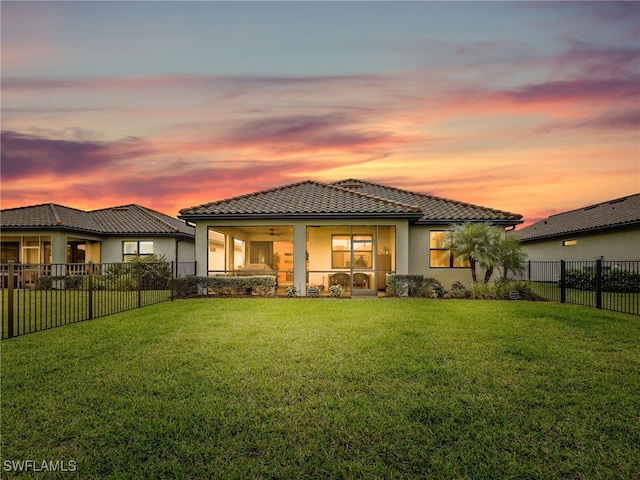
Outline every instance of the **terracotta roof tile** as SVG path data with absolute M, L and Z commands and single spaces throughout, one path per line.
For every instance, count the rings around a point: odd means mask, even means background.
M 410 191 L 375 183 L 354 179 L 348 179 L 333 183 L 334 185 L 382 198 L 386 198 L 395 201 L 417 205 L 423 212 L 423 216 L 419 223 L 447 222 L 472 221 L 483 221 L 507 223 L 520 223 L 522 215 L 430 195 Z
M 184 209 L 180 211 L 180 217 L 205 216 L 222 216 L 299 215 L 303 216 L 328 215 L 395 214 L 399 215 L 406 214 L 417 215 L 420 211 L 419 207 L 393 200 L 374 197 L 361 192 L 354 192 L 328 184 L 308 180 L 301 182 L 282 186 Z
M 179 220 L 139 205 L 134 204 L 91 211 L 84 211 L 55 204 L 45 204 L 32 206 L 7 209 L 0 211 L 0 223 L 3 229 L 62 229 L 100 234 L 175 234 L 194 235 L 194 228 Z
M 630 226 L 635 225 L 640 225 L 640 193 L 554 215 L 515 232 L 511 234 L 523 241 L 528 241 L 563 235 Z

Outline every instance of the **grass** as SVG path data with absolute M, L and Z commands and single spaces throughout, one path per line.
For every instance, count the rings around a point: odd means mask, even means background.
M 640 318 L 588 308 L 547 303 L 405 299 L 200 299 L 161 304 L 2 342 L 2 461 L 23 459 L 75 461 L 79 478 L 299 478 L 519 478 L 637 478 L 640 473 L 640 356 Z M 49 473 L 46 478 L 68 477 L 70 473 Z

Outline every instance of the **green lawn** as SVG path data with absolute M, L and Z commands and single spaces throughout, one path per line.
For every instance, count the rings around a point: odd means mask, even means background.
M 74 461 L 76 473 L 39 474 L 38 478 L 235 478 L 239 479 L 412 478 L 513 478 L 630 479 L 640 477 L 640 321 L 639 317 L 553 303 L 407 299 L 197 299 L 166 303 L 26 336 L 2 341 L 2 475 L 12 477 L 6 470 L 7 460 Z

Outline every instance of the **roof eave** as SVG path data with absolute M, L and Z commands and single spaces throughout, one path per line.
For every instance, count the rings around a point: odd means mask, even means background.
M 391 218 L 412 219 L 414 220 L 422 218 L 422 212 L 386 213 L 366 213 L 362 212 L 356 213 L 340 213 L 331 212 L 327 213 L 289 213 L 267 214 L 184 214 L 177 216 L 182 220 L 193 222 L 197 221 L 216 220 L 254 220 L 287 219 L 363 219 L 382 218 L 387 219 Z
M 457 223 L 465 222 L 482 223 L 488 223 L 496 225 L 512 226 L 513 225 L 522 224 L 525 220 L 505 219 L 472 219 L 466 218 L 444 219 L 426 219 L 423 217 L 415 224 L 422 225 L 430 225 L 434 224 L 443 225 L 449 225 Z

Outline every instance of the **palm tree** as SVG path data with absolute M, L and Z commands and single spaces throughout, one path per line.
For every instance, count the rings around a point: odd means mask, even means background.
M 504 234 L 503 229 L 484 223 L 478 223 L 464 222 L 464 223 L 452 225 L 451 230 L 444 235 L 443 246 L 447 251 L 447 255 L 454 255 L 455 258 L 468 262 L 471 270 L 472 277 L 474 284 L 477 280 L 476 264 L 485 269 L 484 283 L 488 283 L 495 267 L 499 265 L 499 244 Z
M 510 236 L 505 236 L 499 244 L 500 250 L 499 252 L 500 264 L 502 268 L 502 278 L 506 279 L 509 270 L 515 274 L 522 273 L 525 269 L 527 254 L 522 249 L 521 243 L 516 237 Z

